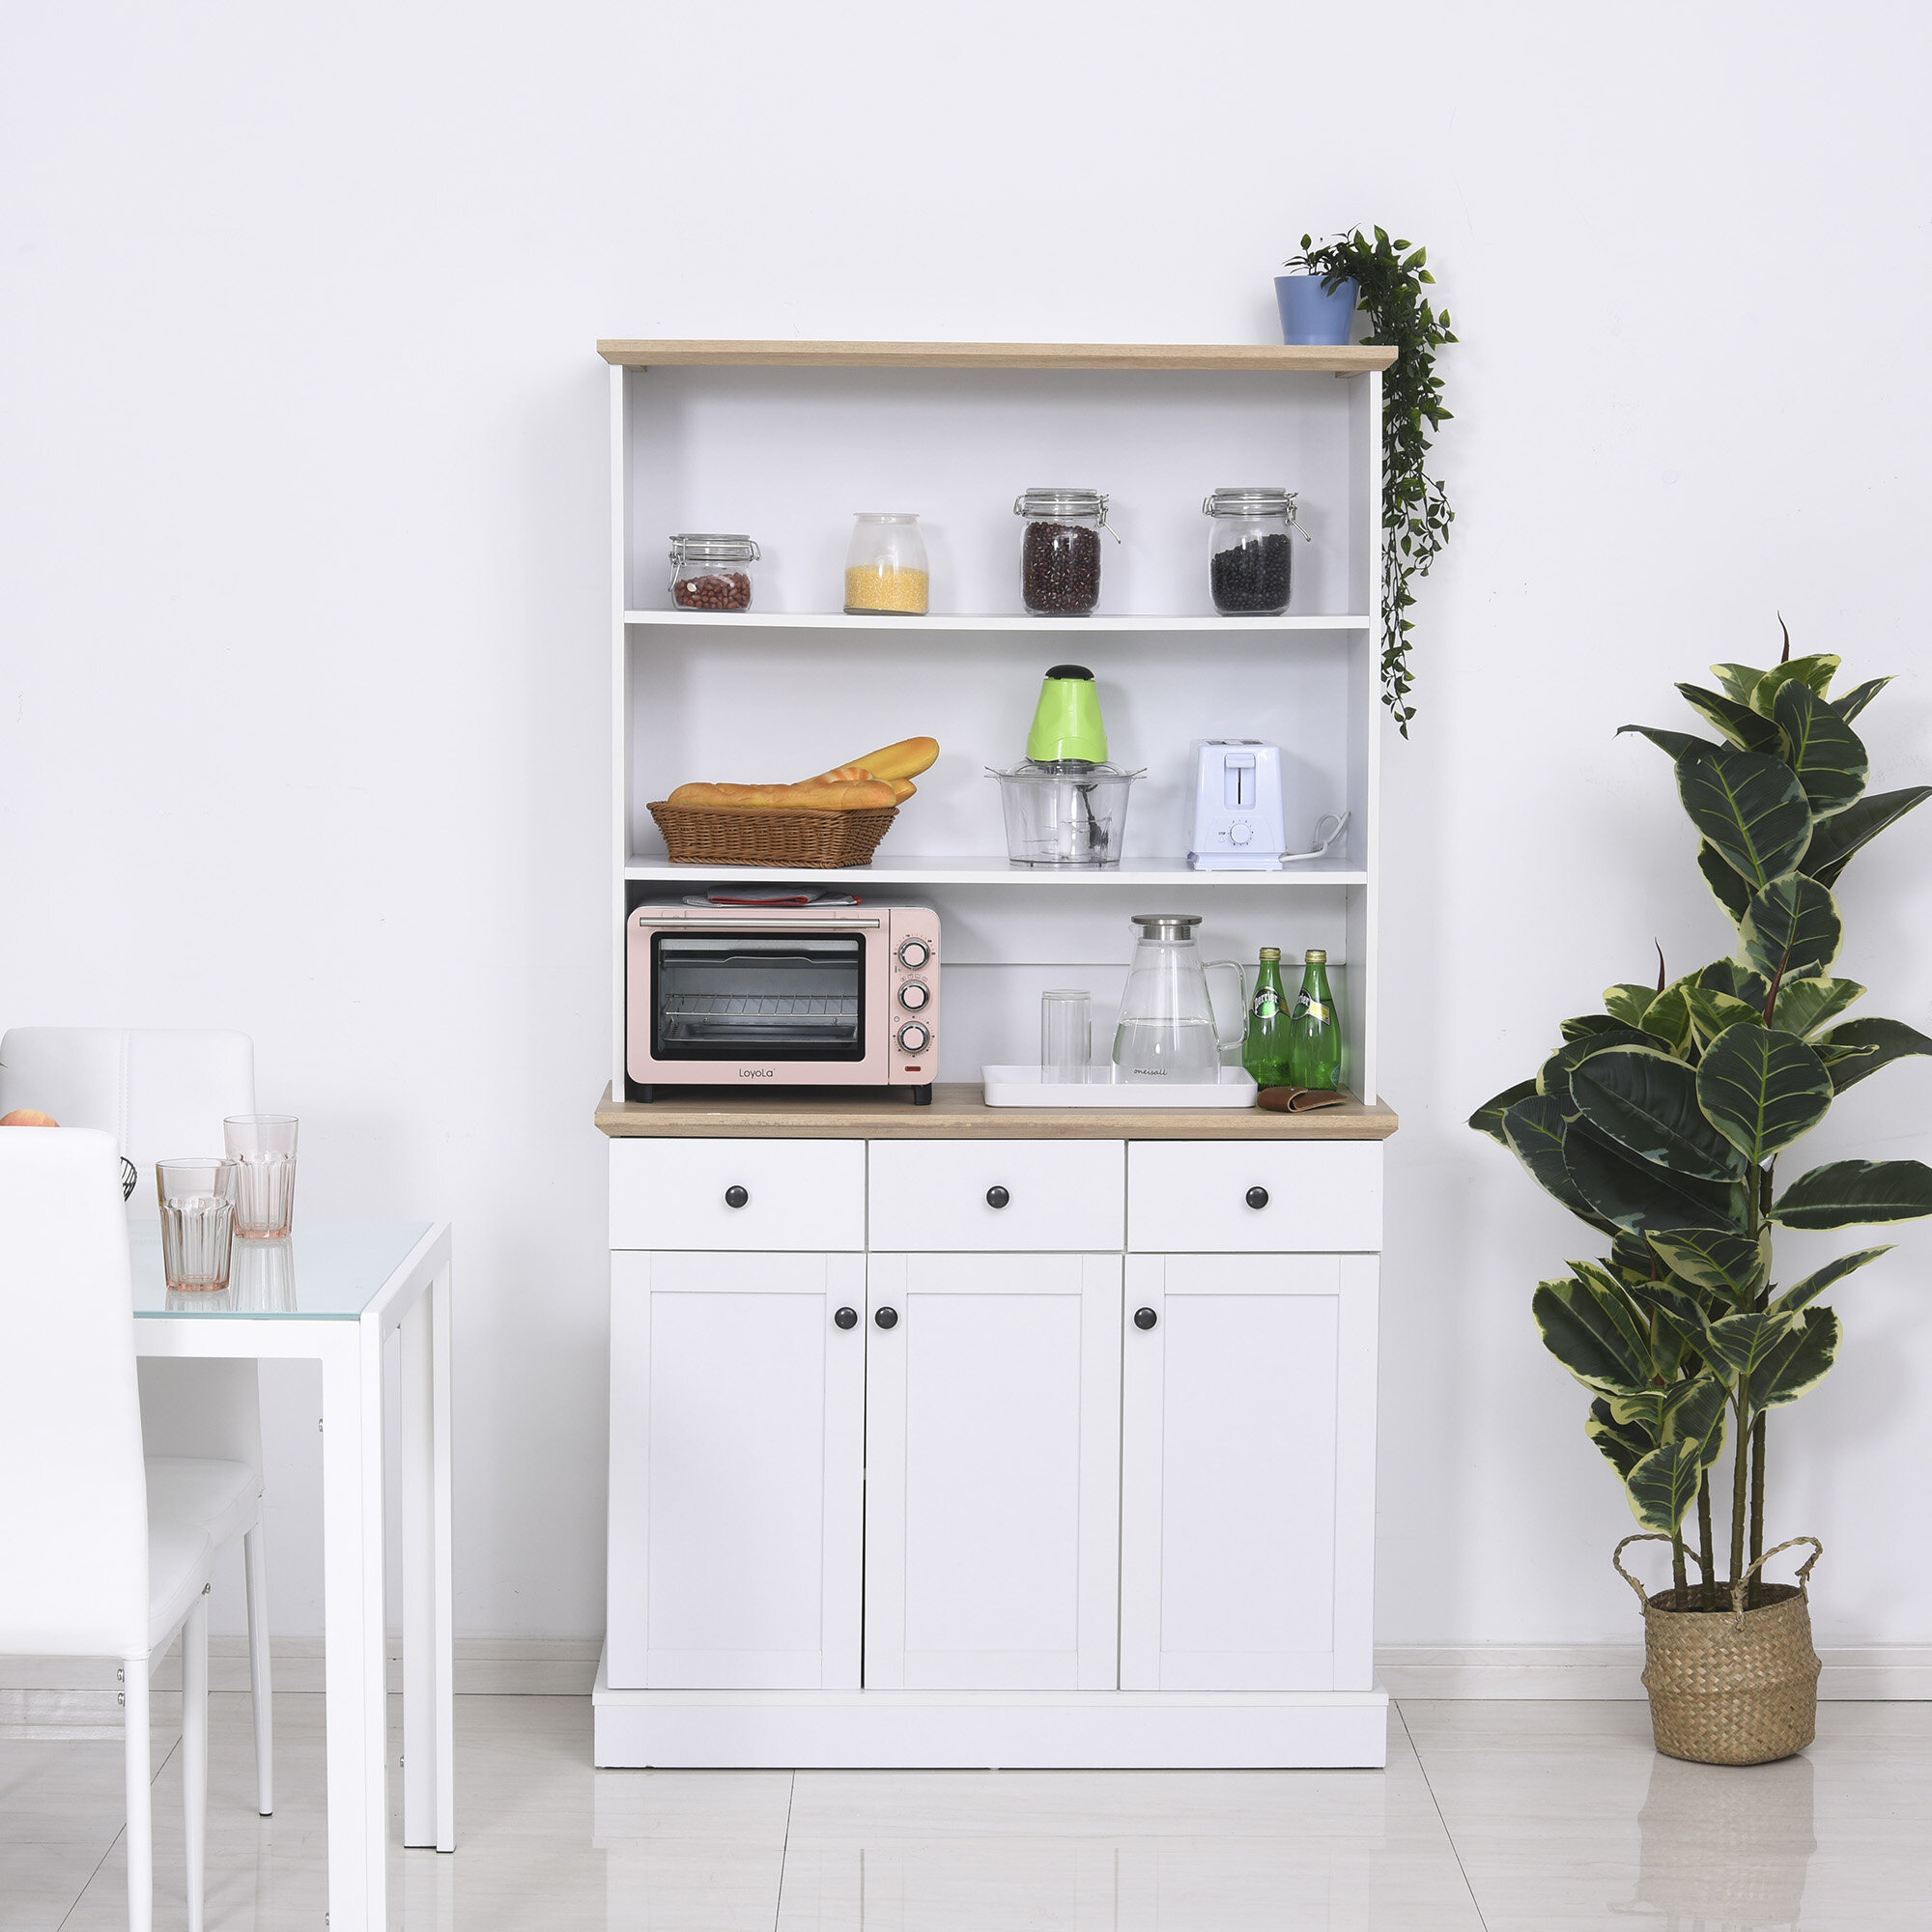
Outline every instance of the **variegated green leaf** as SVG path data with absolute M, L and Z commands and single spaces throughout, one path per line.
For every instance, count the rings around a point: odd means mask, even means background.
M 1746 702 L 1692 685 L 1681 683 L 1676 687 L 1690 705 L 1722 733 L 1729 742 L 1744 750 L 1776 752 L 1781 745 L 1780 735 L 1773 722 L 1758 717 Z
M 1574 1272 L 1570 1277 L 1540 1283 L 1533 1298 L 1533 1312 L 1544 1345 L 1572 1375 L 1589 1387 L 1611 1394 L 1642 1389 L 1654 1376 L 1649 1337 L 1636 1310 L 1624 1291 L 1607 1277 Z
M 1563 1101 L 1567 1113 L 1574 1114 L 1575 1108 L 1570 1099 L 1570 1085 L 1575 1068 L 1596 1053 L 1617 1046 L 1652 1047 L 1655 1043 L 1651 1037 L 1639 1030 L 1613 1024 L 1560 1047 L 1544 1064 L 1537 1074 L 1537 1092 Z
M 1801 864 L 1801 870 L 1828 887 L 1833 885 L 1854 854 L 1932 794 L 1932 786 L 1920 785 L 1882 794 L 1869 794 L 1842 811 L 1815 823 L 1809 843 Z
M 1684 991 L 1694 1039 L 1701 1050 L 1731 1026 L 1741 1025 L 1763 1025 L 1762 1011 L 1741 999 L 1698 985 L 1686 985 Z
M 1721 1034 L 1706 1051 L 1694 1074 L 1695 1098 L 1702 1112 L 1747 1163 L 1757 1165 L 1814 1126 L 1829 1109 L 1833 1095 L 1831 1079 L 1819 1057 L 1797 1036 L 1776 1028 L 1740 1025 Z
M 1790 1404 L 1812 1388 L 1833 1366 L 1843 1330 L 1836 1314 L 1829 1308 L 1811 1307 L 1793 1318 L 1774 1348 L 1753 1367 L 1747 1388 L 1747 1398 L 1753 1410 Z
M 1689 1051 L 1692 1036 L 1692 1020 L 1687 995 L 1687 982 L 1679 981 L 1667 987 L 1654 998 L 1645 1013 L 1640 1030 L 1664 1045 L 1674 1055 L 1681 1057 Z
M 1626 1035 L 1635 1031 L 1607 1012 L 1582 1015 L 1565 1019 L 1560 1026 L 1561 1037 L 1566 1044 L 1577 1044 L 1598 1036 L 1609 1034 Z
M 1823 976 L 1835 958 L 1842 942 L 1842 928 L 1835 902 L 1828 888 L 1800 874 L 1773 881 L 1754 893 L 1738 929 L 1746 958 L 1770 983 L 1784 979 Z
M 1533 1178 L 1563 1206 L 1594 1227 L 1607 1233 L 1615 1225 L 1592 1206 L 1571 1180 L 1565 1156 L 1568 1123 L 1561 1101 L 1547 1095 L 1532 1095 L 1506 1108 L 1502 1122 L 1505 1140 Z
M 1729 1140 L 1706 1117 L 1700 1107 L 1701 1076 L 1683 1062 L 1653 1050 L 1618 1048 L 1594 1054 L 1574 1069 L 1571 1080 L 1571 1096 L 1592 1127 L 1644 1160 L 1707 1180 L 1729 1181 L 1742 1176 L 1743 1163 Z
M 1709 840 L 1701 840 L 1697 857 L 1698 867 L 1719 903 L 1734 922 L 1742 919 L 1750 895 L 1751 888 L 1748 882 L 1738 874 Z
M 1705 1467 L 1699 1445 L 1688 1440 L 1676 1440 L 1647 1454 L 1633 1468 L 1625 1487 L 1634 1516 L 1640 1526 L 1657 1534 L 1675 1535 L 1685 1515 L 1695 1502 Z
M 1750 1376 L 1801 1318 L 1761 1312 L 1728 1315 L 1707 1324 L 1704 1350 L 1709 1358 L 1722 1367 L 1733 1380 Z
M 1574 1190 L 1592 1213 L 1634 1232 L 1698 1226 L 1720 1228 L 1741 1227 L 1747 1208 L 1744 1188 L 1706 1181 L 1639 1159 L 1578 1121 L 1563 1140 L 1563 1166 Z
M 1697 1288 L 1718 1293 L 1737 1307 L 1747 1307 L 1753 1301 L 1769 1276 L 1772 1249 L 1768 1229 L 1753 1240 L 1749 1236 L 1703 1229 L 1684 1229 L 1650 1235 L 1649 1244 L 1672 1274 Z
M 1711 672 L 1718 680 L 1725 695 L 1731 701 L 1742 704 L 1748 704 L 1752 691 L 1763 676 L 1763 671 L 1751 667 L 1731 663 L 1719 663 L 1709 667 Z
M 1723 1443 L 1728 1411 L 1729 1390 L 1718 1376 L 1706 1373 L 1677 1384 L 1668 1394 L 1663 1417 L 1662 1439 L 1687 1440 L 1698 1446 L 1701 1465 L 1708 1467 L 1717 1460 Z
M 1828 695 L 1832 679 L 1842 662 L 1834 655 L 1819 654 L 1791 659 L 1759 674 L 1750 689 L 1747 699 L 1750 709 L 1762 718 L 1775 720 L 1776 698 L 1785 686 L 1792 683 L 1802 684 L 1821 698 Z
M 1804 684 L 1790 680 L 1776 693 L 1775 719 L 1784 735 L 1784 757 L 1798 777 L 1814 815 L 1822 818 L 1843 810 L 1861 796 L 1869 774 L 1865 746 L 1839 714 Z
M 1714 743 L 1691 734 L 1635 724 L 1627 724 L 1618 728 L 1618 735 L 1634 733 L 1645 737 L 1666 753 L 1674 761 L 1696 753 L 1716 750 Z
M 1781 983 L 1775 1008 L 1774 1022 L 1778 1028 L 1807 1039 L 1863 996 L 1865 988 L 1854 981 L 1828 977 L 1786 978 Z
M 1812 814 L 1796 776 L 1779 757 L 1728 748 L 1679 762 L 1676 769 L 1681 799 L 1697 831 L 1754 890 L 1790 873 L 1803 856 L 1811 837 Z
M 1814 1301 L 1818 1295 L 1853 1272 L 1892 1250 L 1889 1244 L 1864 1249 L 1840 1257 L 1804 1278 L 1771 1303 L 1773 1312 L 1791 1314 Z
M 1702 969 L 1696 977 L 1698 985 L 1736 998 L 1751 1008 L 1761 1016 L 1770 994 L 1769 983 L 1747 965 L 1733 958 L 1727 957 L 1713 962 Z
M 1605 989 L 1603 996 L 1607 1015 L 1614 1021 L 1634 1030 L 1641 1028 L 1643 1017 L 1653 1000 L 1660 995 L 1651 987 L 1634 982 L 1620 982 Z
M 1657 1444 L 1645 1437 L 1640 1427 L 1621 1424 L 1613 1416 L 1608 1400 L 1600 1396 L 1594 1399 L 1585 1426 L 1586 1434 L 1609 1462 L 1621 1480 L 1626 1482 L 1637 1462 Z
M 1904 1221 L 1932 1214 L 1932 1169 L 1914 1159 L 1881 1161 L 1842 1160 L 1811 1170 L 1791 1183 L 1773 1205 L 1772 1219 L 1786 1227 L 1826 1230 L 1848 1226 Z
M 1822 1037 L 1819 1046 L 1829 1051 L 1828 1068 L 1836 1092 L 1842 1092 L 1900 1058 L 1932 1055 L 1932 1038 L 1901 1022 L 1878 1016 L 1843 1022 Z
M 1467 1124 L 1477 1131 L 1485 1134 L 1506 1149 L 1509 1145 L 1502 1126 L 1502 1117 L 1506 1110 L 1518 1101 L 1534 1095 L 1537 1092 L 1536 1083 L 1532 1080 L 1520 1082 L 1493 1097 L 1476 1110 L 1469 1118 Z
M 1893 680 L 1889 676 L 1866 680 L 1839 698 L 1827 700 L 1846 723 L 1852 723 L 1880 692 Z

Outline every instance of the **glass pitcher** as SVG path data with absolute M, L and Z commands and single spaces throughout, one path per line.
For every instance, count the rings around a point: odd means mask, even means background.
M 1218 1080 L 1222 1048 L 1238 1045 L 1248 1005 L 1245 970 L 1236 960 L 1202 962 L 1193 931 L 1202 922 L 1199 915 L 1155 914 L 1132 916 L 1140 933 L 1122 1002 L 1113 1054 L 1114 1079 L 1121 1084 L 1212 1085 Z M 1232 1033 L 1222 1028 L 1210 996 L 1208 974 L 1214 969 L 1228 969 L 1236 975 L 1237 998 L 1226 1010 L 1234 1021 Z

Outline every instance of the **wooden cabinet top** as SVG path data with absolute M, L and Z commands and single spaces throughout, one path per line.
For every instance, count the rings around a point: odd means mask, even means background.
M 1396 1132 L 1399 1118 L 1387 1105 L 1348 1098 L 1340 1105 L 1301 1116 L 1247 1110 L 1102 1110 L 988 1107 L 977 1083 L 941 1084 L 928 1107 L 914 1106 L 909 1093 L 835 1094 L 766 1092 L 689 1094 L 644 1103 L 613 1101 L 608 1086 L 595 1113 L 595 1125 L 610 1138 L 676 1138 L 1167 1140 L 1381 1140 Z
M 698 339 L 603 339 L 596 346 L 606 362 L 625 367 L 678 366 L 826 367 L 926 369 L 1122 370 L 1301 372 L 1357 375 L 1389 368 L 1398 353 L 1392 346 L 1230 345 L 823 341 Z

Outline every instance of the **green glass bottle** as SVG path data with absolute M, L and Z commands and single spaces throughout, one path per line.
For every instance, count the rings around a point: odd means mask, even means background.
M 1341 1058 L 1341 1043 L 1334 1004 L 1326 974 L 1326 952 L 1318 948 L 1306 951 L 1303 981 L 1288 1027 L 1287 1084 L 1307 1090 L 1331 1091 L 1337 1088 Z
M 1289 1003 L 1280 975 L 1280 949 L 1270 947 L 1262 949 L 1254 994 L 1250 1004 L 1242 1048 L 1242 1065 L 1262 1088 L 1289 1085 Z

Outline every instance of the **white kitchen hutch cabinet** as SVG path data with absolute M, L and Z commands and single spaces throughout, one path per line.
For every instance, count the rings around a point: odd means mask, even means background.
M 1383 1150 L 1397 1120 L 1376 1097 L 1379 374 L 1389 351 L 1143 346 L 627 342 L 599 345 L 611 369 L 614 1066 L 596 1122 L 611 1139 L 611 1349 L 609 1624 L 594 1703 L 599 1766 L 1378 1766 L 1387 1706 L 1372 1672 L 1376 1309 Z M 875 1093 L 689 1093 L 644 1104 L 626 1098 L 621 926 L 637 898 L 751 876 L 930 903 L 941 915 L 938 1083 L 930 1107 Z M 1103 1026 L 1131 951 L 1131 911 L 1199 911 L 1208 957 L 1326 946 L 1344 1020 L 1347 1106 L 1311 1116 L 987 1109 L 976 1084 L 980 1064 L 1029 1058 L 1042 987 L 1087 983 Z M 919 731 L 944 748 L 868 869 L 793 873 L 670 867 L 644 806 L 686 778 L 798 777 Z M 1146 767 L 1119 870 L 1057 874 L 1008 867 L 987 765 L 1016 758 L 1044 666 L 1072 655 L 1095 669 L 1118 764 Z M 1186 869 L 1189 743 L 1231 735 L 1282 744 L 1292 842 L 1324 811 L 1351 813 L 1346 841 L 1320 864 L 1274 874 L 1197 874 Z M 1018 616 L 1015 495 L 1036 482 L 1091 483 L 1115 499 L 1099 612 L 1084 620 Z M 1212 615 L 1201 498 L 1218 485 L 1279 481 L 1302 493 L 1294 600 L 1283 618 Z M 837 608 L 851 511 L 883 503 L 922 511 L 935 573 L 929 618 L 845 617 Z M 669 609 L 665 541 L 675 529 L 747 529 L 764 546 L 753 610 L 729 615 Z

